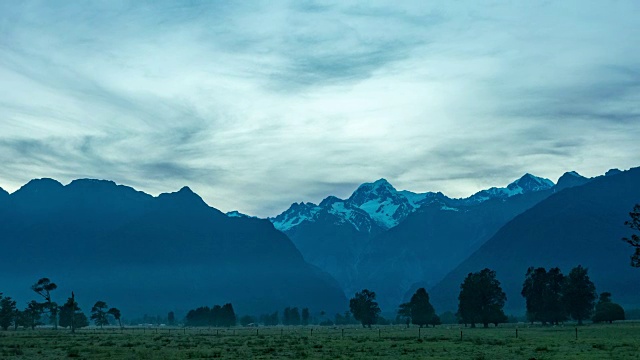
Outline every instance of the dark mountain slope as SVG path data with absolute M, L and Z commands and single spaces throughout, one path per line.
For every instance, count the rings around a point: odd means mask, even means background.
M 560 267 L 566 275 L 572 267 L 580 264 L 590 269 L 589 273 L 599 292 L 606 291 L 612 292 L 621 305 L 637 307 L 640 303 L 640 271 L 629 266 L 631 249 L 620 240 L 622 236 L 628 236 L 631 230 L 623 225 L 634 204 L 640 202 L 640 167 L 616 174 L 598 177 L 581 186 L 568 188 L 551 196 L 515 218 L 504 226 L 488 241 L 430 291 L 432 301 L 438 310 L 456 310 L 460 283 L 468 273 L 488 267 L 496 271 L 508 298 L 507 311 L 524 313 L 524 303 L 520 291 L 526 270 L 529 266 Z
M 0 234 L 3 250 L 0 254 L 0 290 L 23 301 L 34 298 L 28 287 L 40 277 L 48 276 L 60 285 L 55 299 L 62 303 L 73 289 L 86 310 L 95 300 L 104 300 L 130 314 L 165 314 L 170 310 L 184 311 L 197 306 L 232 302 L 239 312 L 256 313 L 279 310 L 286 306 L 309 307 L 313 310 L 342 311 L 347 305 L 345 297 L 335 281 L 306 262 L 290 240 L 267 220 L 248 218 L 231 218 L 211 207 L 186 187 L 177 192 L 154 197 L 108 181 L 78 180 L 66 186 L 47 179 L 32 181 L 0 203 Z

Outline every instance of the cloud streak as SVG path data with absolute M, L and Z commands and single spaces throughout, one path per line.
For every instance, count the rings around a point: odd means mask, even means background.
M 451 196 L 465 196 L 485 187 L 503 185 L 528 171 L 552 179 L 571 169 L 592 177 L 612 167 L 638 167 L 636 154 L 640 153 L 640 51 L 633 40 L 640 37 L 637 2 L 586 5 L 582 2 L 490 4 L 410 1 L 383 3 L 272 1 L 243 3 L 211 2 L 115 2 L 69 3 L 28 1 L 0 4 L 0 170 L 0 186 L 12 191 L 34 177 L 54 177 L 64 182 L 83 177 L 107 178 L 155 194 L 189 185 L 214 207 L 264 216 L 276 215 L 294 201 L 319 201 L 327 195 L 348 196 L 359 183 L 385 177 L 399 188 L 417 191 L 442 191 Z

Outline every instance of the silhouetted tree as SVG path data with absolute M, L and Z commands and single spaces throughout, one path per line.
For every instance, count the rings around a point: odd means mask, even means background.
M 290 325 L 296 325 L 294 326 L 300 325 L 301 321 L 301 318 L 299 309 L 297 307 L 293 307 L 290 311 Z
M 172 326 L 175 325 L 176 321 L 175 320 L 175 315 L 173 311 L 170 311 L 168 314 L 167 321 L 168 319 L 168 325 Z
M 404 303 L 400 304 L 398 311 L 397 310 L 396 322 L 400 323 L 401 322 L 405 323 L 408 329 L 410 327 L 411 319 L 411 304 L 407 302 L 408 303 Z
M 579 265 L 571 270 L 566 280 L 563 298 L 564 303 L 568 312 L 573 319 L 578 321 L 578 325 L 582 325 L 584 319 L 588 319 L 592 314 L 596 297 L 596 293 L 595 286 L 587 274 L 588 270 Z
M 566 319 L 566 313 L 562 299 L 562 293 L 564 288 L 565 278 L 560 269 L 556 267 L 551 269 L 547 272 L 543 267 L 537 268 L 530 267 L 527 271 L 521 294 L 526 299 L 527 317 L 530 322 L 540 321 L 544 324 L 549 323 L 555 324 Z
M 212 310 L 208 307 L 200 307 L 189 311 L 186 316 L 185 321 L 186 326 L 196 327 L 209 326 L 219 326 L 216 322 L 215 324 L 212 314 Z M 219 310 L 222 307 L 218 306 Z
M 96 326 L 100 326 L 102 329 L 104 325 L 109 325 L 107 314 L 108 305 L 103 301 L 97 301 L 94 305 L 91 310 L 92 314 L 91 315 L 91 320 L 93 320 Z
M 76 329 L 84 328 L 85 327 L 89 326 L 89 321 L 87 317 L 83 312 L 79 310 L 75 315 L 74 320 L 74 325 Z
M 50 279 L 46 278 L 42 278 L 37 281 L 37 283 L 31 286 L 32 290 L 42 297 L 43 297 L 45 301 L 46 307 L 49 313 L 49 316 L 54 325 L 54 329 L 57 329 L 58 324 L 57 319 L 58 307 L 56 303 L 52 301 L 51 295 L 51 291 L 57 290 L 57 284 L 53 283 Z
M 473 328 L 478 323 L 482 323 L 486 329 L 490 323 L 496 324 L 502 322 L 506 322 L 507 318 L 503 311 L 504 304 L 506 300 L 506 295 L 502 289 L 499 282 L 496 278 L 495 271 L 486 268 L 481 271 L 474 273 L 469 273 L 460 287 L 458 315 L 464 324 L 470 323 Z
M 75 332 L 75 329 L 78 328 L 77 324 L 79 320 L 79 316 L 80 309 L 77 302 L 75 301 L 75 297 L 72 292 L 72 295 L 59 310 L 59 325 L 63 327 L 63 328 L 70 327 L 72 332 Z
M 310 313 L 308 308 L 303 308 L 301 314 L 301 324 L 306 326 L 307 325 L 309 324 L 310 317 Z
M 354 319 L 349 311 L 344 311 L 346 312 L 342 315 L 337 313 L 335 316 L 335 325 L 343 325 L 356 324 L 359 322 L 358 321 Z
M 301 318 L 299 310 L 297 307 L 288 307 L 284 309 L 283 314 L 283 325 L 300 325 L 301 321 Z
M 43 304 L 38 303 L 34 299 L 28 303 L 26 309 L 22 311 L 23 321 L 23 326 L 30 327 L 33 331 L 35 327 L 42 324 L 40 321 L 43 310 Z
M 107 311 L 108 315 L 110 315 L 114 317 L 114 318 L 118 323 L 120 328 L 122 328 L 121 316 L 121 312 L 119 309 L 112 307 Z
M 4 297 L 0 296 L 0 326 L 3 330 L 7 330 L 11 325 L 15 323 L 16 319 L 16 302 L 10 297 Z
M 350 310 L 356 320 L 360 321 L 363 327 L 369 326 L 369 329 L 373 323 L 374 325 L 381 311 L 378 304 L 375 300 L 376 296 L 375 292 L 365 289 L 360 292 L 356 292 L 354 298 L 350 299 Z
M 275 312 L 271 314 L 265 314 L 261 316 L 261 320 L 265 326 L 274 326 L 279 324 L 279 318 L 277 310 L 276 312 Z
M 438 316 L 437 316 L 433 307 L 430 303 L 429 296 L 424 288 L 419 288 L 413 295 L 409 303 L 412 323 L 421 327 L 425 325 L 437 325 L 441 322 Z
M 611 323 L 617 320 L 625 320 L 625 313 L 623 308 L 618 304 L 611 302 L 611 293 L 607 292 L 602 292 L 600 296 L 598 303 L 596 304 L 595 313 L 593 317 L 593 322 L 607 322 Z
M 631 234 L 631 238 L 623 238 L 623 240 L 635 248 L 634 253 L 631 257 L 631 266 L 636 267 L 640 267 L 640 236 L 636 234 Z M 636 204 L 633 209 L 633 211 L 629 213 L 631 220 L 625 221 L 625 225 L 636 231 L 640 231 L 640 204 Z
M 222 306 L 218 305 L 214 305 L 212 309 L 209 311 L 211 311 L 209 323 L 212 326 L 218 327 L 223 326 L 221 321 L 222 315 Z
M 231 303 L 227 303 L 221 307 L 220 316 L 220 326 L 227 327 L 235 326 L 237 321 L 235 313 L 233 307 Z

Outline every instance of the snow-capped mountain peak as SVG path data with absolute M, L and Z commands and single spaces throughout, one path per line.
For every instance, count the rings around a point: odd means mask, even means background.
M 493 187 L 486 190 L 480 191 L 463 201 L 466 203 L 470 203 L 470 204 L 483 202 L 487 200 L 496 198 L 503 199 L 516 195 L 545 190 L 554 187 L 554 183 L 549 179 L 538 177 L 528 173 L 526 173 L 521 177 L 508 185 L 504 188 Z
M 348 199 L 344 200 L 333 196 L 328 196 L 318 205 L 310 203 L 295 203 L 286 211 L 274 218 L 270 219 L 276 228 L 281 230 L 286 231 L 306 221 L 315 221 L 320 214 L 328 214 L 337 217 L 337 222 L 351 224 L 360 231 L 369 231 L 373 228 L 389 229 L 397 225 L 413 212 L 426 204 L 436 203 L 442 210 L 453 211 L 459 211 L 455 206 L 474 204 L 496 198 L 503 199 L 516 195 L 545 190 L 554 187 L 554 183 L 549 179 L 538 177 L 528 173 L 503 188 L 494 187 L 479 192 L 466 199 L 451 199 L 439 192 L 415 193 L 405 190 L 399 191 L 384 178 L 368 183 L 364 183 L 357 188 Z
M 288 230 L 308 220 L 314 220 L 321 209 L 319 206 L 309 202 L 305 203 L 302 202 L 298 203 L 294 203 L 283 213 L 269 220 L 273 223 L 274 227 L 282 231 Z
M 522 177 L 508 185 L 507 189 L 521 193 L 532 192 L 544 190 L 551 188 L 555 185 L 551 180 L 545 178 L 537 177 L 528 173 L 522 176 Z

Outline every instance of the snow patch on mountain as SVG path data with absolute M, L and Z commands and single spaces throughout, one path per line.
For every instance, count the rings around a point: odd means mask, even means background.
M 511 183 L 504 188 L 493 187 L 489 189 L 480 191 L 477 193 L 466 199 L 460 199 L 469 204 L 480 203 L 492 199 L 503 199 L 517 195 L 546 190 L 552 188 L 555 184 L 550 180 L 545 178 L 537 177 L 528 173 L 525 174 L 525 175 Z
M 322 208 L 312 203 L 293 203 L 289 209 L 276 217 L 270 219 L 276 229 L 283 231 L 286 231 L 306 221 L 313 221 Z
M 464 206 L 476 204 L 492 199 L 504 199 L 512 196 L 554 188 L 554 183 L 548 179 L 534 176 L 528 173 L 503 188 L 494 187 L 479 192 L 466 199 L 452 199 L 439 192 L 414 193 L 406 190 L 398 191 L 384 178 L 371 183 L 364 183 L 357 188 L 349 198 L 345 200 L 332 196 L 327 197 L 318 205 L 310 203 L 295 203 L 286 211 L 274 218 L 270 219 L 276 228 L 282 231 L 287 231 L 307 221 L 315 221 L 320 214 L 327 213 L 336 217 L 336 223 L 350 223 L 359 231 L 370 231 L 374 225 L 386 230 L 397 225 L 412 213 L 423 206 L 432 204 L 444 211 L 459 211 L 458 206 Z
M 228 212 L 225 214 L 229 217 L 244 218 L 256 218 L 255 216 L 251 216 L 240 212 L 236 210 Z

